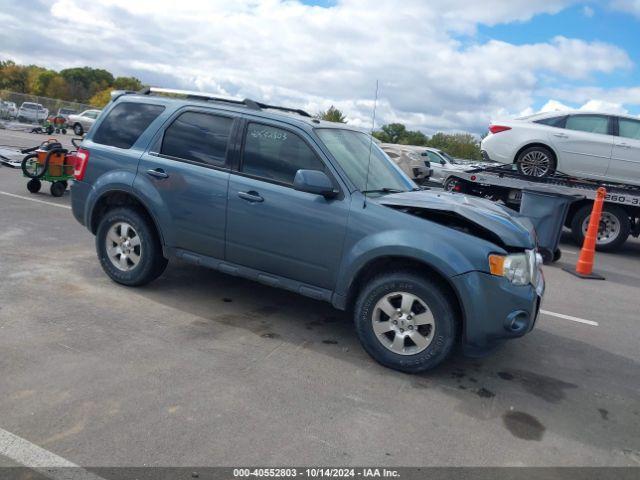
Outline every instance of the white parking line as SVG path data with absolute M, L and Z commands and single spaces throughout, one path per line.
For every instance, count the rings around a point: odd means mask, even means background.
M 11 197 L 22 199 L 34 202 L 48 205 L 71 210 L 71 207 L 66 205 L 59 204 L 42 200 L 37 199 L 25 196 L 19 195 L 14 194 L 2 191 L 0 191 L 0 194 L 5 195 Z
M 564 254 L 577 255 L 580 253 L 578 252 L 573 251 L 569 250 L 566 250 L 562 249 L 561 252 Z
M 589 325 L 594 326 L 599 326 L 598 322 L 593 321 L 580 318 L 568 315 L 548 311 L 540 309 L 540 313 L 545 315 L 552 316 L 559 318 Z
M 56 480 L 72 480 L 79 479 L 88 480 L 104 480 L 104 479 L 61 457 L 30 442 L 12 433 L 0 428 L 0 454 L 24 466 L 32 469 L 49 478 Z

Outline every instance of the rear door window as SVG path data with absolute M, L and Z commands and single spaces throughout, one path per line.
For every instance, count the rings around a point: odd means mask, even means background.
M 304 140 L 290 131 L 270 126 L 254 123 L 250 123 L 247 128 L 243 156 L 242 172 L 248 174 L 284 184 L 292 184 L 296 173 L 300 169 L 318 170 L 325 171 L 325 166 L 315 153 Z
M 567 118 L 565 128 L 571 130 L 583 131 L 588 133 L 609 134 L 609 117 L 601 115 L 572 115 Z
M 164 110 L 165 106 L 143 103 L 124 102 L 116 105 L 101 123 L 93 138 L 94 143 L 112 146 L 124 149 L 129 149 L 147 128 Z
M 640 121 L 623 118 L 618 118 L 619 126 L 619 136 L 622 137 L 638 140 L 640 140 Z

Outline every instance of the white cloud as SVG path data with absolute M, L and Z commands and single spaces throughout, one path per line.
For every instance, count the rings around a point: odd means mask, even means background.
M 492 40 L 479 43 L 473 35 L 478 25 L 525 21 L 539 13 L 555 13 L 574 2 L 570 0 L 512 1 L 412 0 L 398 1 L 341 0 L 332 8 L 312 7 L 290 0 L 191 1 L 115 0 L 84 2 L 77 0 L 58 0 L 52 4 L 21 2 L 5 13 L 13 18 L 0 33 L 0 57 L 58 68 L 86 65 L 106 68 L 118 74 L 135 75 L 147 83 L 202 90 L 298 106 L 314 112 L 332 104 L 344 110 L 352 124 L 369 126 L 375 80 L 380 79 L 379 122 L 399 121 L 428 132 L 440 129 L 482 131 L 492 117 L 516 114 L 530 107 L 539 96 L 543 78 L 586 81 L 594 74 L 630 68 L 632 63 L 625 51 L 610 44 L 557 37 L 546 42 L 518 45 Z M 27 28 L 34 24 L 46 24 L 48 28 Z M 460 41 L 458 34 L 472 35 Z
M 612 8 L 626 12 L 634 15 L 640 18 L 640 0 L 613 0 L 610 4 Z
M 627 114 L 628 110 L 619 103 L 610 102 L 596 99 L 590 100 L 580 107 L 581 110 L 595 111 L 600 112 L 614 114 Z
M 593 8 L 587 5 L 585 5 L 582 10 L 584 16 L 588 18 L 592 18 L 593 17 L 595 13 Z
M 563 111 L 571 110 L 573 108 L 571 107 L 566 105 L 561 102 L 551 99 L 553 100 L 550 100 L 542 107 L 540 111 L 542 112 Z

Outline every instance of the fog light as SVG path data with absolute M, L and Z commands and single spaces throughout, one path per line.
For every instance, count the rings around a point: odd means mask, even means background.
M 522 310 L 518 310 L 510 313 L 506 318 L 504 324 L 504 328 L 508 331 L 512 333 L 520 333 L 525 331 L 529 324 L 529 316 L 527 312 Z

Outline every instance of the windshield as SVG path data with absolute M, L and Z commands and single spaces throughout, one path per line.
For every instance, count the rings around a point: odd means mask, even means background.
M 346 129 L 320 128 L 315 131 L 349 178 L 360 191 L 367 191 L 388 189 L 394 191 L 408 191 L 417 187 L 409 178 L 404 175 L 378 146 L 375 142 L 371 142 L 371 137 L 364 133 Z M 371 157 L 369 165 L 369 154 L 371 150 Z M 368 181 L 367 178 L 367 170 L 369 166 Z
M 22 104 L 22 108 L 24 109 L 28 109 L 32 110 L 33 109 L 37 109 L 37 105 L 33 103 L 26 103 L 26 102 Z
M 445 152 L 443 151 L 439 151 L 438 153 L 443 157 L 453 164 L 459 164 L 462 163 L 458 161 Z

